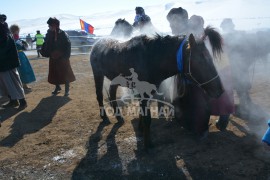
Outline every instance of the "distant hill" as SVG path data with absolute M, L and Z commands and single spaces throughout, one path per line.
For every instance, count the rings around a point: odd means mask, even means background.
M 205 21 L 205 26 L 210 25 L 219 28 L 221 21 L 225 18 L 232 18 L 237 30 L 254 30 L 270 28 L 270 16 L 267 8 L 270 7 L 270 1 L 262 0 L 259 1 L 255 0 L 180 0 L 173 0 L 173 1 L 153 6 L 144 7 L 146 14 L 150 16 L 153 24 L 160 32 L 170 32 L 169 24 L 166 19 L 166 16 L 170 9 L 174 7 L 182 7 L 188 10 L 189 16 L 194 15 L 194 14 L 203 16 Z M 97 35 L 109 35 L 113 27 L 116 20 L 120 18 L 124 18 L 132 24 L 134 20 L 135 12 L 134 10 L 119 10 L 115 11 L 111 11 L 100 13 L 91 14 L 88 16 L 81 17 L 76 15 L 64 14 L 52 15 L 60 20 L 60 25 L 62 30 L 80 29 L 80 25 L 79 20 L 80 18 L 95 27 L 94 33 Z M 49 17 L 33 17 L 33 19 L 25 19 L 17 21 L 8 22 L 9 25 L 16 23 L 21 27 L 21 36 L 29 33 L 34 35 L 38 29 L 44 34 L 45 34 L 48 28 L 47 21 Z

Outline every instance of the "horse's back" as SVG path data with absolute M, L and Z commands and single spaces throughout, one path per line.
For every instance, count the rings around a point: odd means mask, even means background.
M 94 46 L 92 48 L 90 55 L 90 59 L 91 63 L 93 61 L 98 61 L 96 60 L 102 57 L 102 54 L 106 53 L 110 48 L 111 44 L 115 44 L 116 42 L 116 40 L 109 38 L 103 38 L 99 40 L 94 44 Z

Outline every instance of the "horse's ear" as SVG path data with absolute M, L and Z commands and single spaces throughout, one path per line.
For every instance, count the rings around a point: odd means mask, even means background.
M 193 34 L 191 33 L 189 36 L 189 41 L 190 47 L 194 47 L 196 44 L 196 42 Z

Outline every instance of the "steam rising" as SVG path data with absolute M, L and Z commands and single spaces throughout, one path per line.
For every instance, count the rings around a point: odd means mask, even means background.
M 268 84 L 269 84 L 269 68 L 264 67 L 269 67 L 270 39 L 270 30 L 266 29 L 254 31 L 255 26 L 252 31 L 248 30 L 236 30 L 235 28 L 240 26 L 234 22 L 234 19 L 231 19 L 233 24 L 222 25 L 222 21 L 214 28 L 219 28 L 224 40 L 224 53 L 229 57 L 229 61 L 231 65 L 235 95 L 235 101 L 237 105 L 236 114 L 249 122 L 248 126 L 249 126 L 248 132 L 257 136 L 259 142 L 267 127 L 267 120 L 270 119 L 270 106 L 268 109 L 260 106 L 260 101 L 249 96 L 259 87 Z M 173 79 L 171 78 L 165 80 L 160 87 L 159 91 L 165 93 L 166 99 L 173 99 L 173 88 L 167 88 L 169 87 L 173 87 Z M 133 37 L 141 33 L 152 35 L 154 34 L 151 28 L 151 31 L 138 32 L 134 32 L 130 38 Z M 177 3 L 168 4 L 163 12 L 165 18 L 168 11 L 168 6 L 175 7 Z M 208 19 L 204 19 L 207 26 L 209 22 Z M 171 32 L 169 31 L 162 34 L 171 34 Z M 162 28 L 155 28 L 158 29 L 162 32 Z M 190 14 L 191 11 L 187 8 L 186 8 Z M 266 81 L 268 83 L 259 84 Z M 154 19 L 152 15 L 150 19 Z M 267 92 L 259 92 L 263 94 Z M 125 39 L 120 40 L 127 40 L 129 38 Z M 225 83 L 227 81 L 223 79 Z

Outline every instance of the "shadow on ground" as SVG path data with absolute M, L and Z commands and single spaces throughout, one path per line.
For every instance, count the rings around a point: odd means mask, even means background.
M 60 108 L 70 101 L 70 98 L 66 97 L 55 96 L 51 96 L 49 97 L 43 98 L 36 107 L 30 112 L 24 112 L 20 113 L 17 117 L 15 117 L 14 121 L 10 128 L 11 128 L 10 133 L 9 135 L 0 141 L 0 146 L 12 147 L 13 146 L 18 142 L 27 134 L 31 134 L 36 132 L 48 125 L 52 120 L 59 108 Z M 17 113 L 18 111 L 14 108 L 4 112 L 6 113 L 2 116 L 6 119 L 11 116 Z M 34 117 L 39 117 L 37 118 L 32 118 Z

